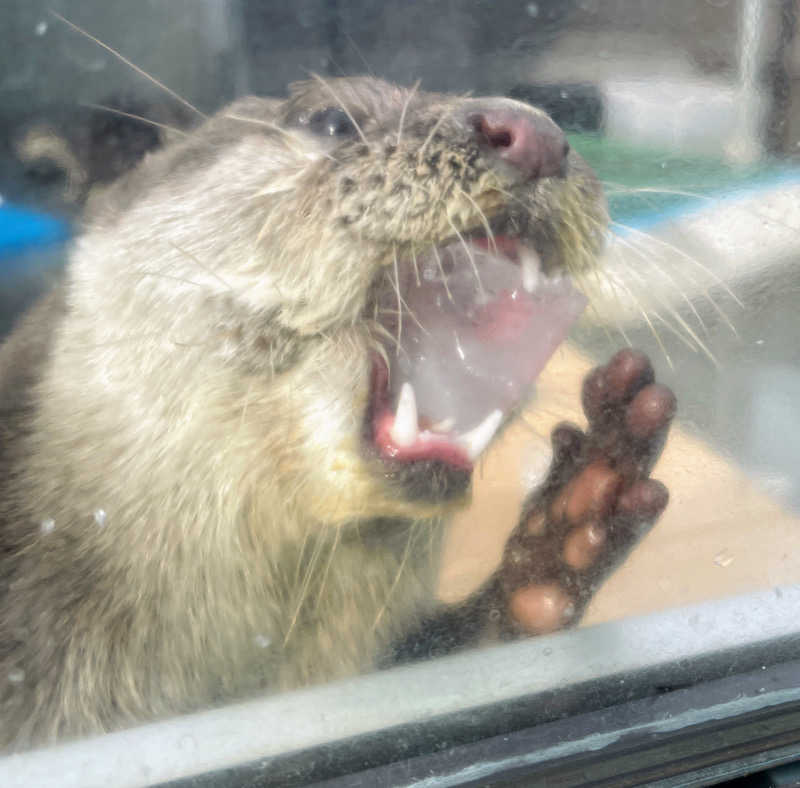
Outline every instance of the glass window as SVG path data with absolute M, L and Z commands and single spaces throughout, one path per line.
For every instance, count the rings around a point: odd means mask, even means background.
M 0 11 L 6 45 L 0 52 L 0 287 L 2 468 L 0 564 L 0 725 L 8 751 L 44 747 L 0 760 L 10 784 L 155 784 L 177 779 L 212 785 L 389 784 L 524 784 L 585 762 L 586 777 L 677 779 L 670 746 L 696 777 L 711 782 L 796 759 L 800 493 L 800 268 L 800 46 L 795 5 L 774 0 L 648 2 L 575 0 L 432 2 L 213 0 L 150 3 L 10 1 Z M 730 722 L 731 756 L 721 756 L 713 721 Z

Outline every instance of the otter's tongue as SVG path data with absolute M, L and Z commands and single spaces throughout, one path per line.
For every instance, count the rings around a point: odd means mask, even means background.
M 398 277 L 402 307 L 402 325 L 398 325 L 396 302 L 385 327 L 399 344 L 387 341 L 386 350 L 390 362 L 388 403 L 391 415 L 385 413 L 376 438 L 383 453 L 400 459 L 437 458 L 454 462 L 454 453 L 444 449 L 460 447 L 472 462 L 488 443 L 505 415 L 525 397 L 530 387 L 585 306 L 587 300 L 564 278 L 547 278 L 540 272 L 537 254 L 507 239 L 497 240 L 503 255 L 484 241 L 467 245 L 457 242 L 416 260 L 416 265 L 402 265 Z

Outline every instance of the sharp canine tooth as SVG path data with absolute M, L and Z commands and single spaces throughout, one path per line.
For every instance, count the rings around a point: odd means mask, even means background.
M 390 432 L 392 440 L 400 447 L 407 447 L 414 443 L 418 436 L 418 417 L 414 391 L 412 385 L 406 381 L 401 388 L 394 422 Z
M 497 409 L 491 412 L 480 424 L 468 432 L 461 435 L 458 440 L 459 444 L 466 450 L 471 460 L 475 460 L 485 449 L 491 441 L 501 423 L 503 418 L 503 414 L 501 410 Z
M 522 269 L 522 282 L 524 290 L 529 293 L 533 293 L 539 283 L 541 265 L 539 256 L 533 249 L 525 248 L 520 251 L 520 261 Z

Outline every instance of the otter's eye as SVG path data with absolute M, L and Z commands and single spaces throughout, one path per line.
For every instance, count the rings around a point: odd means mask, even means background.
M 351 136 L 355 134 L 356 130 L 352 120 L 340 107 L 330 107 L 323 110 L 317 111 L 309 118 L 308 123 L 309 130 L 320 136 L 341 137 Z

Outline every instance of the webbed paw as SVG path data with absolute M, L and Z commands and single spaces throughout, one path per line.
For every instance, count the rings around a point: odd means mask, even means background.
M 577 623 L 595 591 L 653 525 L 668 503 L 668 490 L 649 475 L 662 450 L 675 410 L 675 396 L 669 388 L 654 382 L 653 368 L 644 353 L 628 349 L 618 352 L 606 365 L 595 368 L 584 381 L 582 400 L 589 426 L 586 432 L 566 423 L 558 426 L 552 433 L 554 459 L 546 482 L 524 504 L 520 522 L 507 543 L 498 577 L 507 608 L 506 623 L 511 633 L 541 634 Z

